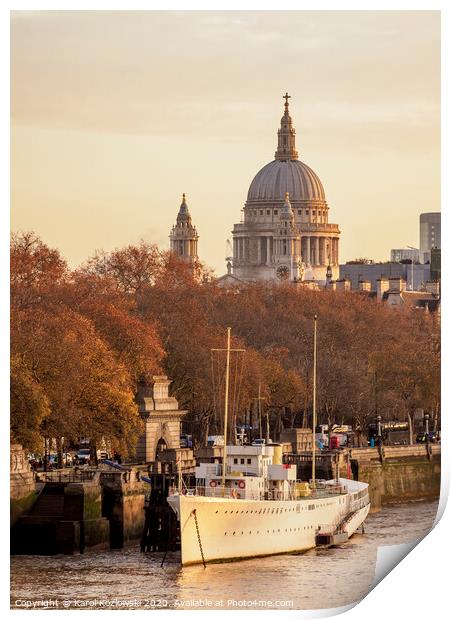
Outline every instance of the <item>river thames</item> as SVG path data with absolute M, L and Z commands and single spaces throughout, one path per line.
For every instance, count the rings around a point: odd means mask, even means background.
M 386 505 L 380 512 L 369 515 L 365 524 L 365 534 L 355 534 L 346 544 L 331 549 L 315 549 L 299 555 L 285 555 L 234 562 L 181 568 L 177 563 L 177 554 L 168 554 L 164 567 L 160 567 L 163 553 L 149 554 L 140 553 L 138 546 L 116 551 L 96 552 L 75 556 L 15 556 L 11 558 L 11 608 L 86 609 L 308 609 L 341 607 L 362 599 L 368 592 L 373 581 L 378 546 L 402 544 L 421 538 L 431 529 L 439 503 L 433 500 Z

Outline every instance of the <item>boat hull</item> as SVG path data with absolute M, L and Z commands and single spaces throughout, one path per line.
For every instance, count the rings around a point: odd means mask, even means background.
M 248 500 L 182 495 L 168 496 L 168 502 L 178 515 L 180 524 L 181 546 L 181 564 L 186 565 L 217 561 L 232 560 L 286 553 L 302 552 L 315 547 L 317 532 L 333 531 L 343 519 L 350 515 L 342 529 L 349 537 L 360 527 L 369 512 L 370 504 L 353 506 L 351 494 L 346 494 L 313 499 L 291 500 Z

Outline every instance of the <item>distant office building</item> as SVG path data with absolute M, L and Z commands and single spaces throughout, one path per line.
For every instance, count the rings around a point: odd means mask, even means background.
M 441 281 L 441 248 L 432 248 L 430 254 L 431 254 L 430 265 L 430 271 L 431 277 L 430 275 L 432 281 Z
M 420 215 L 420 253 L 423 262 L 430 262 L 430 252 L 432 248 L 441 248 L 441 212 L 431 212 L 429 213 L 424 213 Z
M 421 290 L 425 283 L 431 279 L 430 264 L 405 264 L 397 262 L 377 263 L 357 263 L 353 262 L 339 265 L 339 276 L 340 280 L 350 281 L 351 291 L 361 290 L 360 283 L 365 282 L 365 288 L 370 283 L 371 291 L 375 292 L 377 289 L 377 281 L 381 279 L 397 278 L 406 281 L 407 290 Z
M 405 248 L 400 249 L 392 249 L 390 253 L 390 262 L 400 262 L 406 260 L 410 261 L 419 262 L 420 258 L 420 251 L 417 249 Z

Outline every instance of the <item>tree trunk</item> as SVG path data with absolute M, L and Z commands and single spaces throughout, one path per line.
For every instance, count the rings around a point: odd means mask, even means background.
M 48 470 L 48 446 L 47 442 L 48 440 L 46 436 L 44 439 L 44 464 L 43 462 L 44 468 L 44 472 L 47 472 Z
M 409 412 L 407 414 L 408 419 L 409 433 L 409 445 L 413 445 L 413 424 L 412 415 L 409 410 Z
M 62 438 L 57 436 L 56 440 L 57 452 L 57 467 L 60 469 L 64 467 L 63 458 L 62 442 Z
M 97 450 L 97 445 L 96 443 L 92 443 L 90 449 L 90 464 L 93 465 L 93 463 L 96 467 L 98 465 Z

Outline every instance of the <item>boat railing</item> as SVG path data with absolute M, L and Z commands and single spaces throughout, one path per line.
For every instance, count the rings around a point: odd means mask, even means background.
M 189 496 L 197 496 L 219 498 L 237 499 L 256 500 L 261 500 L 265 499 L 265 493 L 261 491 L 247 489 L 224 487 L 219 483 L 213 486 L 206 486 L 186 487 L 182 488 L 182 494 Z
M 369 495 L 367 494 L 357 499 L 351 500 L 350 505 L 350 509 L 351 511 L 355 511 L 359 510 L 369 504 Z

